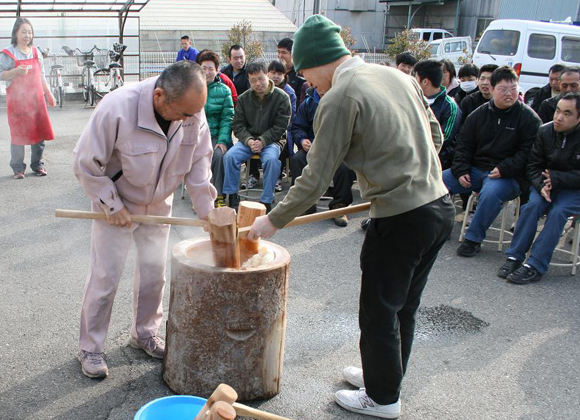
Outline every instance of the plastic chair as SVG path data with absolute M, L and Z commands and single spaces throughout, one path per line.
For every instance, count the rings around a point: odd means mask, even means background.
M 572 246 L 571 250 L 567 250 L 561 247 L 556 247 L 555 251 L 561 252 L 570 256 L 570 263 L 558 263 L 550 262 L 550 266 L 563 267 L 572 267 L 571 275 L 576 275 L 576 270 L 580 262 L 579 252 L 580 244 L 580 227 L 579 229 L 580 217 L 576 215 L 570 218 L 571 224 L 569 228 L 565 230 L 563 236 L 567 236 L 566 234 L 569 229 L 573 229 L 573 239 Z
M 498 228 L 492 226 L 487 230 L 499 231 L 499 240 L 494 240 L 484 239 L 484 241 L 482 242 L 498 244 L 498 252 L 502 252 L 503 245 L 511 243 L 511 240 L 505 240 L 505 234 L 513 236 L 513 233 L 508 229 L 506 229 L 507 217 L 507 210 L 510 206 L 511 203 L 515 204 L 515 218 L 514 223 L 518 221 L 520 210 L 520 199 L 518 196 L 516 199 L 503 203 L 501 213 L 501 220 L 500 227 Z M 468 222 L 469 216 L 477 202 L 479 193 L 473 191 L 468 201 L 464 219 L 462 225 L 459 240 L 459 242 L 463 242 L 465 238 L 465 232 L 469 224 Z
M 248 200 L 255 201 L 259 201 L 260 196 L 264 189 L 254 188 L 250 188 L 252 189 L 247 188 L 250 174 L 250 166 L 251 160 L 260 159 L 260 154 L 255 154 L 249 158 L 246 162 L 245 174 L 246 184 L 246 189 L 239 189 L 238 193 L 239 197 Z M 240 178 L 240 186 L 241 184 L 241 176 Z

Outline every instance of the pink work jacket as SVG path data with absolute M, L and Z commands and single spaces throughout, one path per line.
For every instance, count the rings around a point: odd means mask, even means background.
M 213 151 L 209 129 L 203 109 L 192 117 L 171 123 L 167 137 L 156 122 L 153 104 L 153 92 L 157 78 L 151 78 L 137 84 L 119 89 L 105 96 L 94 111 L 75 148 L 73 168 L 75 175 L 93 202 L 101 207 L 105 213 L 112 214 L 122 210 L 125 200 L 141 206 L 149 206 L 164 202 L 184 180 L 194 208 L 199 217 L 205 218 L 213 207 L 216 191 L 211 184 L 211 161 Z

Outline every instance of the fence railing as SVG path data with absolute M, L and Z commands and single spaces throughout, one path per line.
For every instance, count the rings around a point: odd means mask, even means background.
M 137 82 L 153 76 L 158 76 L 166 67 L 175 62 L 176 53 L 172 52 L 141 52 L 140 56 L 136 55 L 124 55 L 124 68 L 125 82 L 130 83 Z M 48 82 L 50 82 L 51 67 L 56 64 L 62 65 L 64 68 L 62 71 L 63 79 L 66 85 L 65 90 L 66 93 L 78 93 L 82 91 L 81 80 L 81 76 L 83 68 L 78 65 L 76 56 L 59 55 L 57 56 L 49 56 L 44 61 L 45 72 Z M 360 54 L 360 56 L 365 62 L 378 64 L 389 60 L 386 54 L 366 53 Z M 108 88 L 106 84 L 108 76 L 105 74 L 97 74 L 95 77 L 97 88 L 100 92 L 107 92 Z M 269 62 L 277 57 L 277 52 L 267 52 L 261 55 L 262 60 Z M 0 83 L 0 94 L 5 96 L 5 86 L 3 82 Z M 220 68 L 228 64 L 227 62 L 221 62 Z
M 159 75 L 163 70 L 166 67 L 175 61 L 176 53 L 170 52 L 141 52 L 141 61 L 140 72 L 141 80 L 150 77 Z M 385 54 L 371 53 L 363 53 L 358 55 L 366 62 L 377 64 L 387 62 L 389 57 Z M 260 58 L 264 61 L 269 62 L 277 58 L 277 52 L 265 52 Z M 228 64 L 226 61 L 219 64 L 222 67 Z

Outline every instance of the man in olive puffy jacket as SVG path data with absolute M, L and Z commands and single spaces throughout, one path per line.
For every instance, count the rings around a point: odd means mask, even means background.
M 558 101 L 553 121 L 540 127 L 537 139 L 531 151 L 527 168 L 527 177 L 531 184 L 529 201 L 522 207 L 510 248 L 505 252 L 508 258 L 497 275 L 515 284 L 526 284 L 540 280 L 547 270 L 554 250 L 558 243 L 564 227 L 569 217 L 580 213 L 580 93 L 567 93 Z M 547 212 L 548 215 L 543 228 L 535 241 L 538 219 Z M 522 264 L 531 246 L 531 252 L 526 264 Z
M 263 183 L 263 190 L 260 200 L 269 211 L 274 200 L 274 189 L 281 167 L 279 158 L 281 151 L 286 145 L 286 131 L 289 125 L 291 116 L 291 108 L 290 99 L 284 91 L 276 87 L 268 77 L 265 62 L 251 63 L 247 68 L 251 89 L 239 96 L 232 126 L 235 135 L 239 141 L 227 152 L 224 158 L 225 176 L 223 192 L 229 195 L 229 203 L 230 207 L 237 209 L 239 203 L 238 192 L 241 163 L 249 159 L 254 155 L 259 155 L 264 170 Z
M 206 50 L 200 55 L 199 61 L 206 78 L 208 95 L 206 104 L 204 108 L 211 134 L 213 150 L 214 149 L 211 168 L 212 172 L 212 182 L 218 193 L 215 203 L 215 207 L 222 207 L 226 205 L 224 195 L 222 191 L 224 180 L 224 171 L 223 158 L 228 149 L 232 146 L 232 139 L 231 135 L 234 110 L 232 95 L 230 90 L 221 80 L 218 74 L 219 58 L 217 54 L 210 50 Z

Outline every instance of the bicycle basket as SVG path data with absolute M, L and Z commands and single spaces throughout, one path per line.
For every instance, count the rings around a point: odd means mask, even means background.
M 93 61 L 94 57 L 94 55 L 91 51 L 91 53 L 81 54 L 75 56 L 77 60 L 77 65 L 81 67 L 83 67 L 85 62 L 91 60 L 89 61 Z
M 98 69 L 103 69 L 108 68 L 110 60 L 109 53 L 108 55 L 108 50 L 96 50 L 94 56 L 94 60 L 96 65 Z

